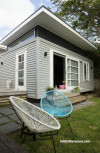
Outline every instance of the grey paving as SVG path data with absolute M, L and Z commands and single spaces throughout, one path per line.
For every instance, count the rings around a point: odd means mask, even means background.
M 75 104 L 74 106 L 73 104 L 73 110 L 77 110 L 88 106 L 94 104 L 94 102 L 90 101 L 83 101 L 83 102 Z
M 0 130 L 5 133 L 8 133 L 13 132 L 21 128 L 21 125 L 19 120 L 15 113 L 11 108 L 10 105 L 8 106 L 0 107 Z
M 1 131 L 6 134 L 19 130 L 21 127 L 21 125 L 19 125 L 15 122 L 13 122 L 11 123 L 5 124 L 0 126 L 0 131 Z
M 11 120 L 6 117 L 2 117 L 1 119 L 0 117 L 0 125 L 4 123 L 6 123 L 10 121 Z
M 16 114 L 15 113 L 11 115 L 9 115 L 9 117 L 10 119 L 16 121 L 16 123 L 21 124 L 21 123 Z
M 9 108 L 5 107 L 1 107 L 0 109 L 0 113 L 5 114 L 3 115 L 8 115 L 14 113 L 14 111 L 8 107 Z
M 1 115 L 0 113 L 0 118 L 3 117 L 2 113 Z
M 16 114 L 15 113 L 11 115 L 9 115 L 9 119 L 10 118 L 14 120 L 18 120 L 18 118 Z

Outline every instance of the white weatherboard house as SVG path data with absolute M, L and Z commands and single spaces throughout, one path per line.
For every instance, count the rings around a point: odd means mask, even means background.
M 93 62 L 86 57 L 86 51 L 95 51 L 97 48 L 87 40 L 69 26 L 46 8 L 43 6 L 35 12 L 19 25 L 12 31 L 0 41 L 0 49 L 3 51 L 0 55 L 0 89 L 6 90 L 7 86 L 7 81 L 10 82 L 10 90 L 27 91 L 27 97 L 36 99 L 40 99 L 42 94 L 45 93 L 47 86 L 60 88 L 60 90 L 68 92 L 79 85 L 81 92 L 92 91 L 94 90 Z M 4 47 L 7 46 L 7 50 L 6 47 Z M 65 85 L 62 84 L 65 83 Z

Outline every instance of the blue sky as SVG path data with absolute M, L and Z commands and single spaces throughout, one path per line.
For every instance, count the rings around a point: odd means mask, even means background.
M 47 7 L 53 7 L 53 6 L 50 1 L 51 0 L 0 0 L 0 39 L 1 39 L 5 36 L 13 29 L 24 20 L 31 14 L 43 5 L 45 5 Z

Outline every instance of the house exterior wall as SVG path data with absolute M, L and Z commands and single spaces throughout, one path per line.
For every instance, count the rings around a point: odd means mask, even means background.
M 47 87 L 50 86 L 51 79 L 50 74 L 50 51 L 52 50 L 60 52 L 62 54 L 66 55 L 66 57 L 73 57 L 79 60 L 80 72 L 80 81 L 79 79 L 80 85 L 79 83 L 81 91 L 81 92 L 92 91 L 94 88 L 94 82 L 93 69 L 91 69 L 91 67 L 93 68 L 93 62 L 87 58 L 83 56 L 71 51 L 72 50 L 67 49 L 56 44 L 46 40 L 42 38 L 39 38 L 38 36 L 39 42 L 39 52 L 38 56 L 39 60 L 38 67 L 38 82 L 39 80 L 38 87 L 38 99 L 41 98 L 42 94 L 45 92 Z M 83 61 L 88 62 L 89 64 L 90 81 L 83 81 Z M 47 56 L 45 57 L 44 58 L 44 53 L 47 52 Z
M 22 43 L 23 44 L 18 44 L 18 45 L 9 50 L 4 53 L 1 54 L 0 63 L 3 62 L 3 65 L 0 65 L 0 88 L 5 90 L 6 88 L 6 83 L 8 79 L 10 79 L 12 83 L 11 84 L 11 89 L 15 89 L 15 79 L 16 75 L 15 77 L 16 71 L 16 53 L 20 52 L 22 50 L 26 50 L 26 90 L 28 91 L 28 95 L 27 96 L 29 97 L 36 98 L 36 40 L 37 39 L 33 38 L 27 41 Z
M 35 37 L 39 37 L 49 41 L 62 47 L 70 50 L 71 51 L 81 55 L 86 56 L 86 52 L 82 49 L 76 46 L 70 42 L 58 36 L 52 32 L 51 32 L 44 28 L 40 26 L 36 26 L 38 27 L 35 27 Z

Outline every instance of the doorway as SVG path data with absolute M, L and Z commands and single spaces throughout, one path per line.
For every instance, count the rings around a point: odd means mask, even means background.
M 63 86 L 63 81 L 67 80 L 65 78 L 65 56 L 59 55 L 54 54 L 54 87 L 55 87 L 59 88 L 62 84 Z

